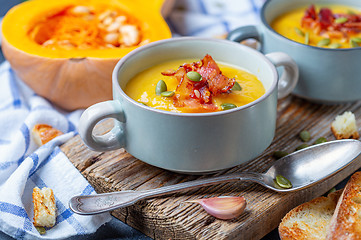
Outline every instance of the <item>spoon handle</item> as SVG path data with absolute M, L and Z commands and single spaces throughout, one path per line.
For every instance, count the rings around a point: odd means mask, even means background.
M 181 191 L 192 189 L 198 187 L 202 187 L 220 183 L 241 180 L 248 180 L 260 183 L 263 178 L 262 174 L 249 172 L 247 173 L 241 173 L 231 174 L 215 177 L 190 181 L 186 182 L 143 191 L 123 191 L 91 195 L 86 195 L 76 196 L 70 199 L 69 205 L 72 211 L 78 214 L 85 215 L 97 214 L 100 213 L 113 210 L 119 208 L 130 206 L 140 200 L 164 195 Z

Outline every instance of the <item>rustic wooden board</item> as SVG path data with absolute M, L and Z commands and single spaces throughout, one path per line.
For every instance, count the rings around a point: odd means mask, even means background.
M 155 239 L 259 239 L 277 227 L 282 217 L 292 208 L 302 203 L 325 193 L 337 183 L 341 181 L 361 167 L 361 159 L 357 160 L 353 165 L 331 178 L 311 188 L 293 193 L 284 194 L 276 193 L 261 186 L 250 182 L 238 182 L 221 184 L 139 202 L 131 207 L 116 210 L 112 212 L 115 217 Z M 154 188 L 206 177 L 202 176 L 187 175 L 174 173 L 151 166 L 138 160 L 122 149 L 109 152 L 95 152 L 88 149 L 82 142 L 79 136 L 75 136 L 61 147 L 62 151 L 68 156 L 71 161 L 95 188 L 98 193 L 125 190 L 137 190 Z M 335 139 L 330 130 L 330 125 L 336 115 L 341 114 L 345 111 L 350 111 L 354 112 L 358 121 L 358 126 L 361 126 L 361 102 L 336 105 L 325 105 L 312 103 L 293 96 L 279 101 L 276 135 L 270 147 L 259 157 L 247 163 L 209 176 L 242 171 L 254 171 L 265 172 L 275 159 L 271 155 L 276 150 L 285 150 L 291 152 L 302 143 L 297 135 L 301 130 L 306 129 L 312 133 L 312 141 L 322 136 L 330 140 Z M 247 203 L 247 210 L 239 217 L 229 221 L 218 220 L 206 213 L 199 205 L 184 202 L 191 199 L 217 196 L 221 195 L 245 196 Z M 97 131 L 104 132 L 111 127 L 113 121 L 106 121 L 99 124 Z

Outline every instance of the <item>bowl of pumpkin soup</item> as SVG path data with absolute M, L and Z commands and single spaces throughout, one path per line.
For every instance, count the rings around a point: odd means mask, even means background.
M 361 69 L 358 63 L 361 59 L 361 2 L 356 0 L 295 0 L 291 1 L 283 0 L 269 0 L 263 6 L 261 12 L 261 21 L 260 25 L 244 26 L 234 30 L 228 35 L 228 39 L 239 41 L 249 38 L 254 38 L 260 41 L 260 51 L 264 53 L 279 51 L 287 53 L 296 61 L 300 71 L 300 78 L 293 94 L 318 103 L 343 103 L 356 101 L 361 99 L 361 81 L 358 79 L 361 73 Z
M 147 106 L 158 109 L 163 110 L 182 113 L 191 113 L 214 112 L 227 110 L 248 104 L 258 99 L 265 93 L 265 89 L 261 81 L 253 74 L 237 66 L 224 63 L 217 62 L 208 54 L 201 59 L 178 59 L 158 64 L 139 73 L 128 82 L 124 90 L 126 94 L 134 100 Z
M 113 71 L 113 100 L 96 104 L 85 110 L 81 117 L 79 125 L 79 133 L 85 144 L 91 149 L 98 151 L 107 151 L 123 148 L 135 157 L 148 164 L 170 171 L 191 174 L 205 174 L 233 167 L 246 162 L 260 155 L 270 144 L 274 136 L 277 112 L 277 99 L 287 96 L 292 91 L 298 80 L 298 68 L 294 61 L 286 54 L 277 52 L 264 55 L 253 49 L 227 40 L 189 37 L 182 37 L 151 43 L 132 52 L 120 60 Z M 104 118 L 114 118 L 114 127 L 107 134 L 99 136 L 93 134 L 93 127 Z M 277 66 L 285 69 L 280 76 L 277 71 Z

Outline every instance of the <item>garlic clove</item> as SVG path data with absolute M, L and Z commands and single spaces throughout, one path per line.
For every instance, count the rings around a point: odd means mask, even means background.
M 200 199 L 193 200 L 187 201 L 187 202 L 200 204 L 204 209 L 206 212 L 215 217 L 221 219 L 226 220 L 235 218 L 241 215 L 244 211 L 246 207 L 246 201 L 244 197 L 224 196 L 219 196 L 221 197 L 216 197 Z

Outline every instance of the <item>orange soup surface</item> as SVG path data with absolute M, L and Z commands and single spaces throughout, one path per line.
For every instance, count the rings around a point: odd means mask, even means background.
M 211 56 L 207 55 L 200 60 L 192 59 L 185 59 L 177 60 L 161 63 L 143 71 L 138 74 L 128 82 L 125 88 L 125 93 L 134 100 L 157 109 L 175 112 L 188 113 L 214 112 L 219 111 L 226 110 L 245 105 L 254 101 L 262 96 L 265 92 L 262 82 L 254 75 L 242 69 L 228 64 L 215 62 Z
M 291 11 L 278 17 L 271 23 L 271 27 L 280 34 L 288 38 L 297 42 L 313 46 L 328 48 L 349 48 L 358 47 L 361 43 L 361 14 L 360 10 L 351 7 L 339 5 L 309 5 Z

